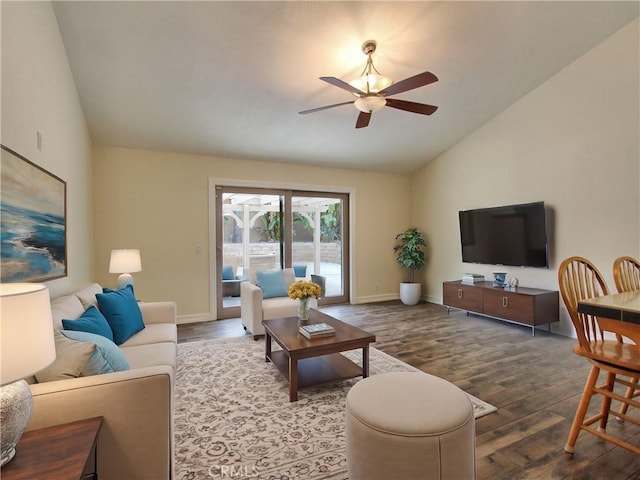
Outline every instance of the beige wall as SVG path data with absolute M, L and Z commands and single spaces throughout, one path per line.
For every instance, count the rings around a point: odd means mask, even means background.
M 354 303 L 397 298 L 402 269 L 396 264 L 392 251 L 396 234 L 407 227 L 409 220 L 409 176 L 252 161 L 118 148 L 94 147 L 95 279 L 105 285 L 115 285 L 116 275 L 108 273 L 109 254 L 112 248 L 140 248 L 143 271 L 134 275 L 136 290 L 141 299 L 147 301 L 169 299 L 177 300 L 179 315 L 183 318 L 215 318 L 215 312 L 210 311 L 209 262 L 213 253 L 209 248 L 209 179 L 234 185 L 276 186 L 315 190 L 329 188 L 333 191 L 356 192 L 352 195 L 353 207 L 352 258 L 354 286 L 351 299 Z M 377 281 L 380 289 L 374 289 Z
M 620 255 L 640 256 L 640 200 L 639 105 L 640 101 L 639 46 L 639 24 L 636 20 L 550 79 L 441 156 L 425 166 L 413 180 L 413 204 L 421 206 L 414 210 L 413 221 L 426 232 L 430 246 L 430 263 L 423 276 L 429 301 L 442 301 L 442 281 L 458 279 L 467 271 L 482 273 L 490 277 L 494 266 L 461 263 L 457 211 L 464 209 L 543 200 L 552 211 L 554 229 L 550 246 L 550 270 L 506 266 L 509 275 L 517 277 L 522 285 L 557 290 L 557 268 L 563 259 L 572 255 L 582 255 L 594 261 L 603 273 L 611 289 L 615 290 L 611 269 L 614 258 Z M 572 328 L 563 305 L 561 322 L 553 329 L 571 335 Z
M 91 143 L 52 7 L 49 2 L 1 2 L 1 75 L 1 143 L 5 145 L 67 182 L 67 245 L 68 277 L 47 282 L 52 296 L 68 292 L 91 281 L 92 235 L 91 213 L 92 209 L 91 184 Z M 37 130 L 42 134 L 42 150 L 36 147 Z

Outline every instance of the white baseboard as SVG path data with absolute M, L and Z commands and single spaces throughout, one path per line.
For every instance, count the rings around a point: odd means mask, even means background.
M 177 317 L 176 322 L 178 325 L 183 324 L 197 323 L 206 322 L 212 321 L 212 319 L 208 313 L 200 313 L 202 314 L 180 315 Z
M 383 294 L 381 295 L 377 295 L 358 297 L 353 299 L 352 304 L 360 304 L 380 302 L 394 300 L 399 300 L 399 294 Z

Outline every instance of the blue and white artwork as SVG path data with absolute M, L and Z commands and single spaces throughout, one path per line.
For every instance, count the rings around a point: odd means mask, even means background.
M 0 202 L 0 274 L 2 283 L 15 282 L 38 282 L 66 276 L 67 272 L 66 249 L 66 183 L 62 180 L 2 145 L 0 175 L 1 179 Z

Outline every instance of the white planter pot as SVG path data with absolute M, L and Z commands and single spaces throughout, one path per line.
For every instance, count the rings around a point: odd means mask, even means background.
M 416 305 L 420 301 L 421 287 L 421 283 L 400 283 L 400 298 L 404 305 Z

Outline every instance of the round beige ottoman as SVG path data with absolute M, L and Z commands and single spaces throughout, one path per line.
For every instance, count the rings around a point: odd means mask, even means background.
M 346 451 L 349 480 L 429 479 L 456 480 L 475 479 L 475 422 L 472 404 L 466 394 L 456 386 L 446 380 L 420 372 L 398 372 L 377 375 L 361 380 L 349 391 L 346 401 Z

